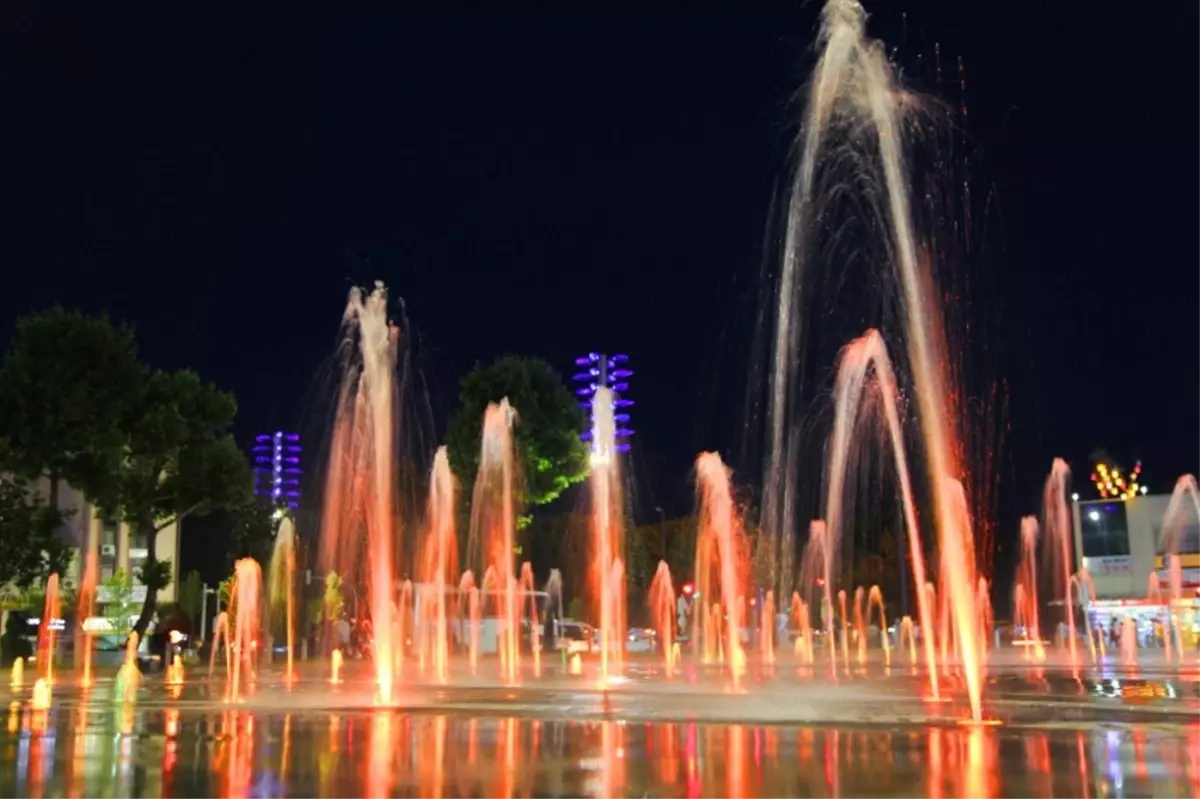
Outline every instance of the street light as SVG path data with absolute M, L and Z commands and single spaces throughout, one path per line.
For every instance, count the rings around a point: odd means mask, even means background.
M 200 629 L 200 642 L 206 641 L 207 623 L 207 603 L 209 594 L 217 595 L 218 589 L 208 587 L 205 583 L 202 593 L 202 603 Z M 218 613 L 219 611 L 219 595 L 217 599 Z

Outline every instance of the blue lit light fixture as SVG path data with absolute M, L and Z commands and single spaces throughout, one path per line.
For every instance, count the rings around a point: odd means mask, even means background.
M 300 465 L 302 448 L 299 434 L 277 431 L 272 434 L 261 434 L 257 436 L 255 445 L 252 449 L 254 457 L 254 494 L 279 509 L 297 510 L 300 496 L 299 484 L 302 471 Z
M 614 402 L 614 419 L 616 423 L 617 451 L 626 453 L 631 448 L 627 439 L 635 433 L 629 426 L 630 415 L 627 409 L 634 405 L 634 401 L 624 397 L 629 387 L 628 379 L 635 373 L 627 366 L 630 356 L 623 354 L 611 355 L 593 352 L 575 360 L 575 365 L 586 369 L 573 375 L 573 380 L 582 385 L 575 392 L 582 400 L 579 405 L 589 411 L 589 417 L 594 427 L 594 398 L 598 388 L 606 386 L 616 395 Z M 590 429 L 581 434 L 582 441 L 590 441 L 592 434 Z

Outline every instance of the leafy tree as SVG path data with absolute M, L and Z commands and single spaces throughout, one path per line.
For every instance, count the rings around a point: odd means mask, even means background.
M 49 506 L 58 508 L 59 480 L 65 480 L 97 499 L 110 474 L 110 467 L 126 442 L 125 426 L 145 378 L 145 368 L 138 362 L 132 329 L 113 325 L 107 320 L 57 308 L 20 318 L 15 338 L 0 369 L 0 436 L 8 445 L 7 467 L 27 478 L 49 477 Z
M 136 421 L 128 425 L 125 453 L 116 467 L 115 490 L 109 500 L 144 543 L 148 552 L 142 574 L 148 593 L 135 629 L 142 636 L 154 614 L 158 591 L 165 586 L 156 555 L 157 533 L 189 515 L 223 507 L 245 507 L 250 502 L 251 478 L 249 467 L 228 431 L 237 408 L 232 396 L 202 383 L 196 374 L 186 370 L 172 373 L 156 372 L 149 376 L 136 409 Z
M 235 561 L 248 557 L 252 558 L 261 563 L 267 563 L 271 557 L 277 520 L 273 517 L 274 509 L 262 503 L 250 503 L 239 507 L 229 516 L 232 524 L 229 546 L 227 550 L 227 568 L 232 573 Z
M 450 463 L 461 485 L 468 487 L 474 484 L 480 453 L 482 424 L 486 405 L 506 398 L 516 411 L 515 444 L 523 469 L 522 488 L 526 504 L 543 505 L 552 501 L 571 485 L 586 479 L 588 472 L 588 449 L 579 437 L 587 422 L 575 398 L 549 363 L 533 357 L 503 356 L 486 367 L 477 366 L 462 379 L 458 408 L 450 422 L 447 435 Z
M 114 634 L 127 635 L 131 629 L 129 622 L 136 609 L 136 604 L 133 597 L 133 585 L 131 577 L 122 570 L 118 570 L 102 583 L 104 590 L 102 594 L 107 600 L 104 604 L 104 615 L 109 621 Z
M 192 569 L 180 585 L 178 595 L 178 603 L 181 610 L 195 626 L 202 611 L 204 586 L 203 579 L 198 571 Z
M 18 589 L 24 589 L 35 583 L 40 583 L 51 573 L 63 573 L 70 561 L 71 551 L 68 543 L 57 534 L 65 515 L 40 500 L 31 486 L 21 479 L 0 473 L 0 553 L 0 585 L 11 584 Z
M 326 622 L 333 622 L 340 618 L 344 610 L 345 605 L 342 593 L 342 580 L 336 572 L 330 572 L 326 573 L 323 597 L 322 598 L 324 618 Z

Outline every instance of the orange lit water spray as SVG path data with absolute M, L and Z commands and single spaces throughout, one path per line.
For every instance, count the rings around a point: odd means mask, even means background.
M 821 219 L 816 171 L 827 151 L 849 146 L 831 134 L 851 127 L 859 133 L 852 146 L 875 148 L 864 158 L 880 166 L 874 178 L 880 182 L 865 198 L 887 224 L 889 258 L 899 286 L 907 349 L 933 504 L 945 593 L 974 720 L 982 719 L 983 668 L 977 657 L 974 543 L 961 487 L 953 478 L 961 475 L 947 404 L 947 382 L 941 366 L 947 353 L 929 264 L 917 258 L 921 247 L 912 218 L 905 168 L 903 115 L 919 105 L 918 98 L 896 86 L 884 47 L 864 37 L 865 13 L 855 0 L 830 0 L 824 7 L 818 45 L 821 55 L 810 83 L 797 168 L 792 186 L 779 288 L 771 388 L 769 458 L 765 512 L 780 531 L 792 528 L 790 514 L 778 512 L 791 506 L 787 494 L 792 490 L 797 446 L 789 430 L 799 423 L 794 364 L 798 359 L 801 287 L 804 268 Z
M 85 557 L 85 566 L 79 592 L 76 610 L 76 638 L 77 668 L 82 668 L 81 685 L 88 688 L 92 683 L 92 638 L 86 627 L 87 621 L 93 616 L 98 576 L 98 559 L 96 551 L 89 551 Z
M 922 631 L 933 631 L 933 610 L 927 593 L 919 589 L 927 582 L 922 541 L 918 525 L 902 424 L 898 404 L 898 388 L 887 350 L 879 331 L 871 329 L 842 349 L 834 391 L 835 403 L 834 427 L 829 449 L 829 480 L 825 503 L 826 532 L 824 545 L 827 551 L 838 552 L 840 544 L 843 494 L 857 420 L 869 378 L 873 373 L 882 407 L 894 467 L 898 481 L 918 606 L 918 615 Z M 933 635 L 923 635 L 922 640 L 932 696 L 936 701 L 940 696 Z M 827 586 L 833 577 L 830 561 L 827 557 L 824 578 Z
M 38 631 L 37 650 L 37 664 L 39 675 L 49 685 L 53 685 L 53 663 L 55 652 L 56 629 L 61 621 L 61 613 L 59 589 L 59 577 L 56 573 L 50 575 L 47 580 L 45 590 L 44 611 Z
M 395 501 L 397 376 L 396 372 L 400 330 L 390 322 L 387 290 L 379 281 L 368 294 L 355 287 L 350 293 L 343 318 L 339 352 L 344 371 L 338 395 L 324 495 L 321 536 L 321 563 L 327 572 L 335 572 L 353 585 L 361 579 L 367 584 L 377 700 L 387 705 L 392 699 L 397 656 L 394 613 L 396 516 Z M 361 545 L 363 529 L 366 533 L 365 564 Z
M 741 538 L 740 524 L 735 512 L 730 486 L 730 474 L 717 453 L 701 453 L 696 462 L 697 487 L 700 498 L 700 537 L 712 544 L 697 547 L 697 567 L 696 584 L 703 596 L 710 596 L 713 566 L 718 566 L 723 616 L 724 650 L 731 670 L 733 689 L 739 689 L 744 661 L 737 621 L 740 616 L 738 597 L 744 594 L 739 576 L 739 546 Z M 700 561 L 702 553 L 707 553 L 707 557 L 717 556 L 718 564 Z
M 252 674 L 260 630 L 262 583 L 261 567 L 253 558 L 244 558 L 235 562 L 235 578 L 234 589 L 236 593 L 233 602 L 235 614 L 232 639 L 233 656 L 232 675 L 228 699 L 233 702 L 239 701 L 243 667 L 247 670 L 247 678 Z
M 602 386 L 597 388 L 593 397 L 590 466 L 592 554 L 592 578 L 598 603 L 598 615 L 600 626 L 600 680 L 605 683 L 611 674 L 621 674 L 624 658 L 624 630 L 620 629 L 625 615 L 625 596 L 613 574 L 624 571 L 622 563 L 625 531 L 620 472 L 616 437 L 615 396 L 609 387 Z
M 660 645 L 663 649 L 667 676 L 673 675 L 676 664 L 676 649 L 673 645 L 673 631 L 676 608 L 676 598 L 668 565 L 665 561 L 660 561 L 649 589 L 648 595 L 651 617 L 657 629 Z
M 481 583 L 483 601 L 490 595 L 496 598 L 497 614 L 503 621 L 498 642 L 502 678 L 509 683 L 516 682 L 520 672 L 519 622 L 520 608 L 515 560 L 515 527 L 516 521 L 513 428 L 517 420 L 517 413 L 505 398 L 498 403 L 489 404 L 485 410 L 481 439 L 480 459 L 473 494 L 470 538 L 472 546 L 482 541 L 488 564 Z
M 275 539 L 275 543 L 269 567 L 269 583 L 270 605 L 273 610 L 282 606 L 284 611 L 286 632 L 286 663 L 285 680 L 294 680 L 294 608 L 295 538 L 293 521 L 286 516 L 281 520 Z
M 446 448 L 441 446 L 436 452 L 430 478 L 429 504 L 427 513 L 429 530 L 425 552 L 426 574 L 423 579 L 430 587 L 433 609 L 427 624 L 422 625 L 423 630 L 432 625 L 433 635 L 433 652 L 432 660 L 435 680 L 445 685 L 449 677 L 448 595 L 456 569 L 457 553 L 457 541 L 455 533 L 455 488 Z

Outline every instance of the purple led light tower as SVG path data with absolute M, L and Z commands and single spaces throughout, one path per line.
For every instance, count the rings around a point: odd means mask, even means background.
M 631 448 L 627 439 L 635 433 L 629 426 L 630 415 L 627 409 L 634 405 L 634 401 L 623 397 L 629 386 L 628 378 L 635 373 L 627 366 L 630 356 L 623 354 L 611 355 L 593 352 L 575 360 L 575 365 L 585 369 L 573 375 L 573 380 L 582 385 L 575 392 L 582 400 L 579 405 L 588 410 L 594 427 L 593 403 L 597 388 L 607 386 L 614 394 L 614 420 L 617 426 L 616 436 L 619 440 L 616 446 L 617 451 L 626 452 Z M 581 434 L 581 440 L 591 441 L 592 433 L 590 429 Z
M 254 457 L 254 495 L 279 509 L 297 510 L 300 495 L 299 482 L 302 471 L 300 467 L 301 453 L 300 438 L 299 434 L 277 431 L 272 434 L 261 434 L 256 437 L 256 443 L 252 450 Z

